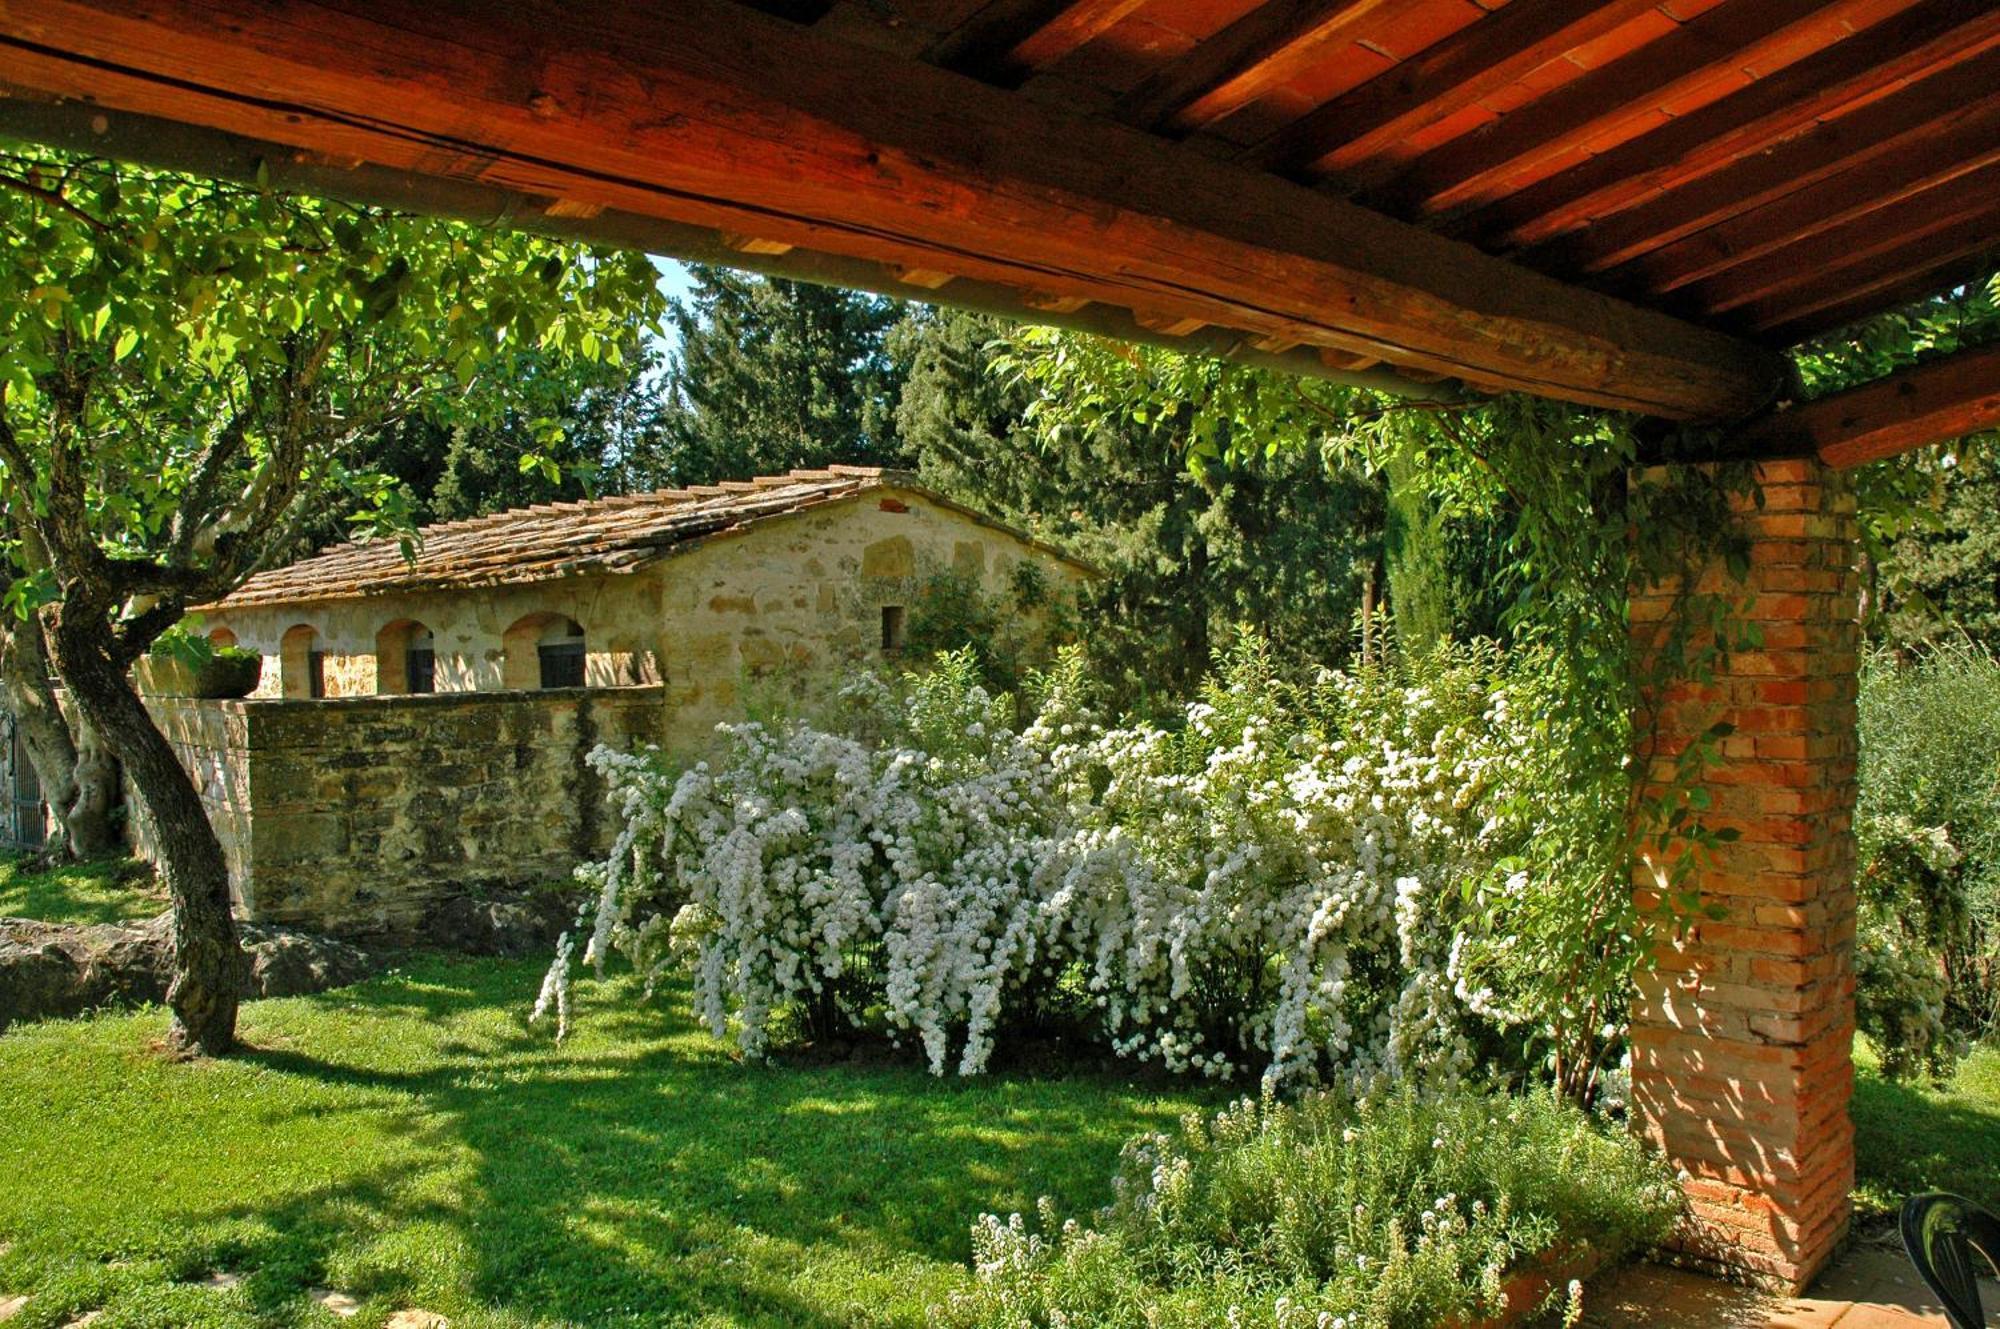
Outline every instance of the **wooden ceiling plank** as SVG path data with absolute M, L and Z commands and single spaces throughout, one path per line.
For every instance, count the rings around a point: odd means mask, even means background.
M 1289 173 L 1338 176 L 1342 185 L 1365 189 L 1387 177 L 1400 163 L 1372 176 L 1364 167 L 1415 132 L 1435 125 L 1579 46 L 1606 35 L 1654 10 L 1660 0 L 1538 0 L 1528 4 L 1509 4 L 1374 79 L 1321 106 L 1253 148 L 1247 159 L 1262 168 Z
M 1532 265 L 1563 273 L 1604 271 L 1857 167 L 1878 163 L 1889 170 L 1905 155 L 1996 108 L 1989 94 L 2000 85 L 2000 42 L 1996 48 L 1808 130 L 1765 151 L 1755 153 L 1573 233 L 1529 251 L 1522 257 Z
M 1147 0 L 1072 0 L 1050 22 L 1020 40 L 1006 53 L 1005 64 L 1024 71 L 1046 69 L 1105 33 L 1142 6 Z
M 1920 142 L 1910 144 L 1880 161 L 1873 157 L 1768 204 L 1702 230 L 1638 258 L 1608 274 L 1616 288 L 1666 293 L 1756 261 L 1778 249 L 1814 238 L 1872 212 L 1882 210 L 2000 162 L 2000 103 L 1978 102 L 1967 106 Z
M 1921 194 L 1900 205 L 1871 211 L 1840 227 L 1817 233 L 1775 251 L 1756 263 L 1741 267 L 1686 288 L 1686 303 L 1711 318 L 1759 300 L 1771 299 L 1800 288 L 1838 286 L 1842 272 L 1945 231 L 1970 232 L 2000 213 L 2000 168 L 1991 168 L 1958 178 L 1947 187 Z
M 1208 129 L 1287 85 L 1339 49 L 1361 45 L 1368 34 L 1391 29 L 1426 6 L 1427 0 L 1303 0 L 1303 4 L 1280 2 L 1270 26 L 1258 31 L 1255 12 L 1188 54 L 1193 64 L 1180 70 L 1178 77 L 1169 69 L 1164 86 L 1138 89 L 1152 106 L 1139 105 L 1125 117 L 1136 125 L 1151 113 L 1152 127 L 1185 135 Z M 1237 30 L 1250 23 L 1250 31 Z
M 1123 121 L 1142 128 L 1191 133 L 1221 120 L 1297 76 L 1331 45 L 1353 41 L 1371 26 L 1394 23 L 1401 12 L 1415 8 L 1421 0 L 1269 0 L 1195 46 L 1184 57 L 1144 82 L 1123 100 L 1114 113 Z
M 1111 29 L 1142 6 L 1148 0 L 1068 0 L 1050 12 L 1047 0 L 996 0 L 967 23 L 933 43 L 927 58 L 937 64 L 991 81 L 1018 80 L 1037 71 L 1047 69 Z
M 1830 264 L 1825 279 L 1798 290 L 1747 305 L 1733 315 L 1731 321 L 1762 332 L 1806 322 L 1815 316 L 1871 298 L 1878 307 L 1891 306 L 1884 293 L 1898 291 L 1927 274 L 2000 251 L 2000 212 L 1973 223 L 1926 234 L 1864 261 Z
M 1778 359 L 1746 343 L 1562 283 L 1317 192 L 1192 154 L 1124 126 L 1062 113 L 946 71 L 838 40 L 720 0 L 683 0 L 636 23 L 543 0 L 463 0 L 445 12 L 422 0 L 383 0 L 349 9 L 310 0 L 157 0 L 138 12 L 112 0 L 38 0 L 0 29 L 0 78 L 27 88 L 321 152 L 416 176 L 455 178 L 799 246 L 801 250 L 1012 286 L 1380 357 L 1402 366 L 1657 414 L 1721 419 L 1754 408 L 1782 379 Z
M 1452 233 L 1476 237 L 1485 248 L 1526 247 L 1573 231 L 1806 130 L 1894 87 L 1929 75 L 2000 45 L 2000 8 L 1985 0 L 1926 0 L 1922 4 L 1756 82 L 1739 93 L 1688 114 L 1466 216 L 1451 225 Z
M 1837 304 L 1827 306 L 1806 317 L 1773 327 L 1767 336 L 1773 344 L 1792 346 L 1817 339 L 1843 336 L 1849 328 L 1864 325 L 1880 316 L 1934 300 L 1972 282 L 1986 282 L 2000 266 L 2000 247 L 1994 250 L 1919 270 L 1889 286 L 1876 288 Z
M 1753 4 L 1725 4 L 1697 16 L 1671 34 L 1557 88 L 1490 124 L 1441 146 L 1417 160 L 1384 196 L 1401 211 L 1427 216 L 1450 215 L 1502 195 L 1513 179 L 1558 161 L 1722 77 L 1761 62 L 1767 49 L 1796 41 L 1804 34 L 1826 33 L 1830 41 L 1845 33 L 1848 15 L 1878 2 L 1869 0 L 1760 0 Z
M 1936 443 L 1956 440 L 2000 425 L 2000 344 L 1962 351 L 1835 395 L 1779 410 L 1739 433 L 1735 442 L 1749 455 L 1817 456 L 1835 469 L 1846 469 Z

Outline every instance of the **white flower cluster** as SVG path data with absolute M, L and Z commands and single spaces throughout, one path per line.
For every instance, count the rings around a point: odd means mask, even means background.
M 612 857 L 587 872 L 598 893 L 587 961 L 621 948 L 652 978 L 666 963 L 687 963 L 700 1015 L 755 1056 L 787 1007 L 836 1000 L 844 1018 L 916 1037 L 934 1073 L 981 1071 L 1004 1020 L 1062 989 L 1086 991 L 1107 1042 L 1120 1053 L 1218 1077 L 1258 1069 L 1272 1085 L 1457 1073 L 1471 1063 L 1463 1023 L 1491 994 L 1470 991 L 1457 963 L 1476 918 L 1465 883 L 1493 859 L 1493 806 L 1518 741 L 1505 705 L 1468 671 L 1413 685 L 1329 675 L 1320 681 L 1317 725 L 1282 715 L 1274 697 L 1240 680 L 1187 708 L 1181 726 L 1099 729 L 1077 702 L 1078 673 L 1058 674 L 1035 721 L 1016 734 L 998 703 L 950 660 L 896 692 L 870 679 L 846 690 L 839 726 L 732 724 L 723 756 L 670 777 L 654 755 L 594 754 L 624 828 Z M 545 1001 L 567 1003 L 567 955 L 553 970 Z

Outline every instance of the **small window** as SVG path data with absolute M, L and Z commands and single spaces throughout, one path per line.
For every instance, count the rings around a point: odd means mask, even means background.
M 311 699 L 323 699 L 326 695 L 326 652 L 321 649 L 315 648 L 308 651 L 306 658 L 308 695 Z
M 903 650 L 905 638 L 905 607 L 898 605 L 882 606 L 881 615 L 881 648 L 886 653 L 897 653 Z
M 586 663 L 585 641 L 581 627 L 571 620 L 557 619 L 543 635 L 537 645 L 541 689 L 581 687 L 585 685 Z
M 411 694 L 429 694 L 436 692 L 436 661 L 433 636 L 428 629 L 418 628 L 410 635 L 405 654 L 406 691 Z

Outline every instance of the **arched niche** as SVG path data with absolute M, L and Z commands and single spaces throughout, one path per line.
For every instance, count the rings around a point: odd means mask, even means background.
M 321 698 L 325 696 L 325 661 L 316 629 L 307 624 L 298 624 L 284 632 L 280 645 L 280 672 L 283 697 L 290 699 Z
M 436 660 L 433 635 L 429 627 L 417 620 L 405 618 L 388 623 L 378 632 L 376 640 L 376 692 L 387 695 L 428 694 L 436 691 Z
M 584 630 L 576 621 L 556 612 L 538 612 L 520 618 L 503 635 L 503 681 L 509 689 L 529 690 L 583 686 L 586 681 L 587 644 Z

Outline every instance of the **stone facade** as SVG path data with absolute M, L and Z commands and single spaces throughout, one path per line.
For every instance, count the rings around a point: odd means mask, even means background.
M 948 569 L 966 575 L 987 594 L 1009 604 L 1019 568 L 1031 564 L 1054 593 L 1073 588 L 1090 574 L 1071 560 L 914 490 L 875 487 L 857 496 L 690 544 L 631 572 L 512 585 L 401 592 L 290 604 L 216 607 L 203 615 L 208 630 L 265 656 L 257 698 L 300 697 L 301 639 L 323 654 L 324 695 L 342 697 L 403 691 L 393 637 L 415 623 L 432 633 L 439 692 L 486 691 L 532 686 L 533 636 L 515 629 L 566 617 L 584 634 L 586 682 L 597 687 L 663 683 L 667 711 L 663 743 L 686 752 L 708 741 L 717 722 L 740 717 L 748 686 L 807 693 L 855 663 L 884 656 L 887 617 L 908 608 L 928 576 Z
M 1846 1230 L 1854 1172 L 1851 1047 L 1854 1027 L 1855 844 L 1859 597 L 1854 496 L 1844 479 L 1816 461 L 1762 464 L 1762 507 L 1743 502 L 1738 513 L 1752 540 L 1747 610 L 1762 632 L 1761 650 L 1736 653 L 1712 683 L 1679 685 L 1659 707 L 1659 747 L 1670 753 L 1721 718 L 1735 726 L 1710 777 L 1711 825 L 1736 831 L 1699 872 L 1701 900 L 1721 913 L 1661 942 L 1656 970 L 1643 975 L 1632 1021 L 1634 1107 L 1640 1127 L 1683 1172 L 1691 1210 L 1678 1242 L 1689 1253 L 1797 1291 L 1829 1260 Z M 1673 617 L 1675 587 L 1636 587 L 1631 615 L 1643 649 Z M 1644 900 L 1659 884 L 1643 871 L 1637 886 Z
M 613 838 L 598 779 L 585 758 L 600 743 L 628 751 L 660 740 L 663 689 L 656 686 L 349 698 L 323 701 L 150 699 L 153 714 L 193 776 L 229 860 L 240 912 L 248 917 L 350 936 L 416 937 L 433 908 L 452 896 L 562 881 L 576 864 L 604 853 Z M 142 853 L 150 840 L 142 819 L 137 831 Z

